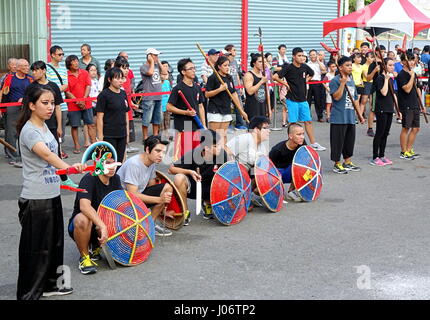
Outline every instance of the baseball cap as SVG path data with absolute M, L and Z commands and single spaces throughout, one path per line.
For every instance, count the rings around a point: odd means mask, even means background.
M 216 49 L 211 49 L 208 51 L 208 55 L 213 55 L 218 54 L 221 52 L 216 50 Z
M 162 52 L 157 50 L 154 48 L 148 48 L 146 51 L 146 55 L 151 54 L 158 55 L 162 53 Z

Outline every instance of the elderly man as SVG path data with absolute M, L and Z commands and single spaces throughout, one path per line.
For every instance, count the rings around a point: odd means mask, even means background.
M 86 68 L 89 64 L 93 64 L 96 66 L 98 75 L 100 75 L 101 67 L 100 69 L 100 64 L 96 58 L 91 55 L 91 46 L 88 44 L 83 44 L 81 47 L 81 53 L 82 57 L 79 60 L 79 68 L 82 69 L 86 69 Z
M 27 60 L 23 59 L 18 59 L 16 66 L 16 73 L 10 74 L 5 78 L 3 87 L 2 89 L 4 97 L 2 102 L 7 103 L 18 102 L 22 102 L 26 88 L 34 80 L 29 74 L 29 64 Z M 7 107 L 6 116 L 6 138 L 5 140 L 14 147 L 17 147 L 17 138 L 16 123 L 22 107 L 18 106 Z M 19 151 L 13 152 L 9 149 L 5 149 L 6 154 L 10 159 L 9 164 L 16 166 L 14 167 L 22 168 L 21 160 Z

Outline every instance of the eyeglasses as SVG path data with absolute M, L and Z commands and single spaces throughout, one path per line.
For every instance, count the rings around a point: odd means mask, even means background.
M 64 56 L 64 53 L 59 53 L 56 55 L 63 56 Z
M 183 70 L 186 70 L 184 71 L 196 70 L 196 68 L 195 67 L 191 67 Z

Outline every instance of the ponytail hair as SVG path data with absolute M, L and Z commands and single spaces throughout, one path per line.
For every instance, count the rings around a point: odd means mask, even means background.
M 115 78 L 120 78 L 124 77 L 124 75 L 121 69 L 117 67 L 114 67 L 114 68 L 107 70 L 105 76 L 104 80 L 103 89 L 105 89 L 109 87 L 110 85 L 110 81 Z
M 54 91 L 48 87 L 30 86 L 26 91 L 23 100 L 22 105 L 22 109 L 19 118 L 18 118 L 16 127 L 18 135 L 19 135 L 22 129 L 26 123 L 31 117 L 32 111 L 29 106 L 30 103 L 36 104 L 36 103 L 40 98 L 42 94 L 50 91 L 55 98 L 55 95 Z

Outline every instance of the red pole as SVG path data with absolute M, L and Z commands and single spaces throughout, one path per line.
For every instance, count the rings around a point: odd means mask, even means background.
M 242 0 L 242 22 L 241 43 L 241 60 L 242 70 L 246 72 L 248 70 L 247 66 L 248 56 L 248 6 L 249 0 Z
M 47 62 L 50 62 L 51 60 L 50 52 L 49 51 L 52 43 L 51 32 L 51 0 L 46 0 L 45 4 L 46 8 L 46 12 L 47 28 Z

